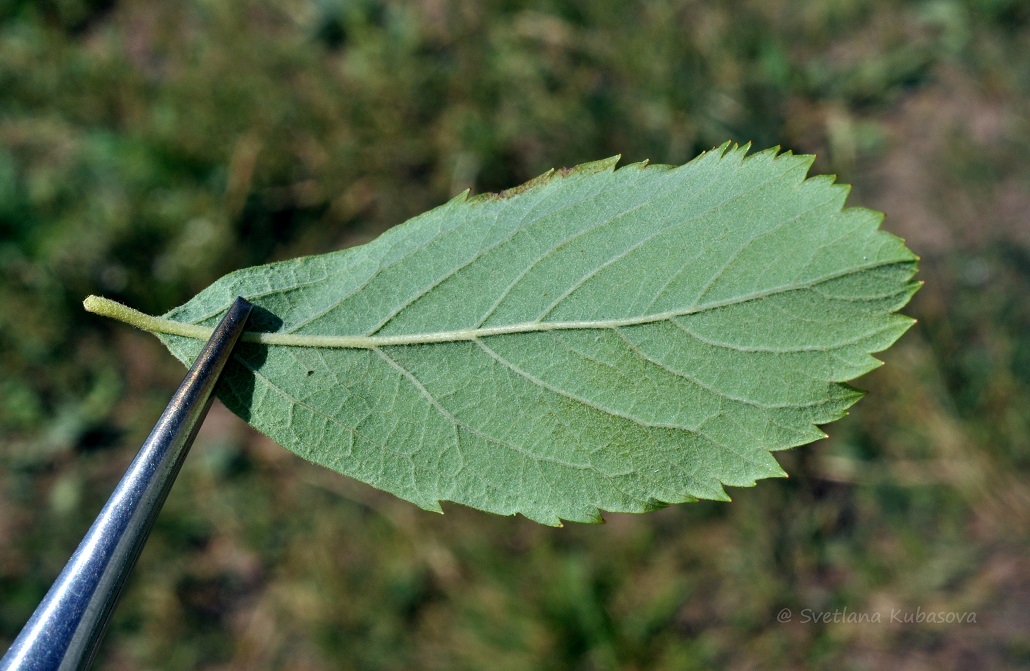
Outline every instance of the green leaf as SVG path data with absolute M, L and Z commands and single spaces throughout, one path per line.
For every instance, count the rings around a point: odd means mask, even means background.
M 679 167 L 635 164 L 615 170 L 616 158 L 549 173 L 513 190 L 469 198 L 467 192 L 357 248 L 241 270 L 222 278 L 189 302 L 145 324 L 187 365 L 234 298 L 240 294 L 259 307 L 255 329 L 239 347 L 218 394 L 227 406 L 261 431 L 300 456 L 435 511 L 443 500 L 559 526 L 561 520 L 600 521 L 600 510 L 637 512 L 701 498 L 728 500 L 723 485 L 752 486 L 757 479 L 785 475 L 770 452 L 824 437 L 816 426 L 839 418 L 862 394 L 844 383 L 879 365 L 870 354 L 889 347 L 913 322 L 897 313 L 919 286 L 912 281 L 917 259 L 898 238 L 877 229 L 883 215 L 864 209 L 842 209 L 849 189 L 824 176 L 805 179 L 813 158 L 766 151 L 746 157 L 747 148 L 725 146 Z

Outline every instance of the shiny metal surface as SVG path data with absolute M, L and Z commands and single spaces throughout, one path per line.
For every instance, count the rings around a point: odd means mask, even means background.
M 211 403 L 214 388 L 252 309 L 252 305 L 242 298 L 237 298 L 203 349 L 105 506 L 48 593 L 0 663 L 0 671 L 26 670 L 81 669 L 89 666 L 106 628 L 115 604 Z

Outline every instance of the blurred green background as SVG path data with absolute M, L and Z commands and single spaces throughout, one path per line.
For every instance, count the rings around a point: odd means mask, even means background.
M 0 650 L 6 649 L 74 548 L 184 372 L 152 337 L 82 312 L 81 299 L 97 292 L 155 314 L 178 305 L 221 275 L 238 267 L 358 244 L 471 186 L 477 192 L 511 187 L 548 169 L 622 153 L 623 160 L 680 163 L 728 139 L 819 154 L 815 169 L 855 185 L 850 203 L 887 211 L 886 225 L 922 256 L 923 288 L 906 311 L 920 321 L 884 358 L 889 364 L 857 382 L 872 391 L 822 442 L 778 455 L 791 477 L 731 491 L 735 502 L 676 506 L 644 516 L 609 515 L 607 525 L 552 529 L 451 506 L 440 517 L 303 462 L 215 405 L 164 509 L 111 626 L 96 666 L 113 669 L 749 669 L 781 667 L 930 669 L 1017 668 L 1030 661 L 1030 149 L 1030 4 L 1022 0 L 848 0 L 387 2 L 376 0 L 181 1 L 0 0 Z M 975 613 L 975 624 L 890 623 L 891 611 Z M 883 623 L 847 622 L 847 613 L 880 613 Z

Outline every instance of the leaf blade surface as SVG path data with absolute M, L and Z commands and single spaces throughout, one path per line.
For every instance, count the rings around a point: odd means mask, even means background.
M 896 238 L 879 230 L 879 213 L 842 207 L 848 190 L 824 177 L 806 178 L 811 158 L 723 147 L 680 167 L 631 165 L 616 170 L 614 158 L 547 175 L 506 193 L 454 199 L 358 248 L 236 271 L 164 316 L 171 321 L 212 326 L 238 294 L 248 298 L 268 315 L 266 343 L 242 343 L 220 393 L 227 405 L 264 433 L 304 457 L 434 510 L 443 499 L 502 514 L 520 513 L 546 524 L 599 520 L 600 510 L 637 512 L 697 498 L 727 499 L 723 485 L 748 486 L 760 478 L 784 475 L 770 452 L 821 438 L 817 425 L 839 418 L 860 394 L 843 383 L 879 365 L 870 353 L 887 348 L 912 322 L 896 313 L 914 292 L 915 256 Z M 183 362 L 192 361 L 202 343 L 195 338 L 157 334 Z

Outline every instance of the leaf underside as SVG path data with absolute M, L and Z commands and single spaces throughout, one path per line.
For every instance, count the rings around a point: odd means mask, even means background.
M 870 354 L 888 348 L 913 322 L 897 313 L 915 291 L 916 258 L 898 238 L 879 230 L 881 213 L 843 206 L 849 189 L 824 176 L 805 179 L 813 158 L 768 150 L 746 157 L 747 148 L 725 145 L 679 167 L 637 164 L 615 169 L 617 158 L 546 174 L 509 192 L 470 197 L 467 192 L 357 248 L 235 271 L 164 317 L 178 322 L 214 326 L 238 294 L 259 307 L 254 328 L 284 334 L 279 345 L 241 342 L 217 392 L 227 406 L 259 430 L 304 458 L 436 511 L 445 499 L 499 514 L 520 513 L 543 524 L 601 521 L 600 511 L 639 512 L 697 499 L 729 500 L 722 486 L 751 486 L 758 479 L 785 475 L 770 452 L 824 437 L 816 425 L 836 420 L 862 394 L 844 383 L 879 365 Z M 194 338 L 157 334 L 177 358 L 189 364 L 204 343 Z

